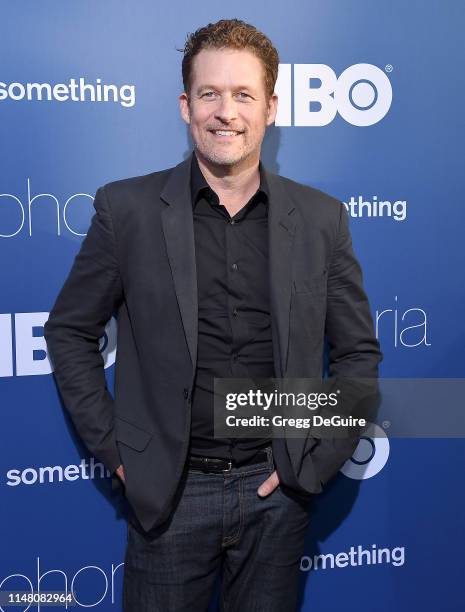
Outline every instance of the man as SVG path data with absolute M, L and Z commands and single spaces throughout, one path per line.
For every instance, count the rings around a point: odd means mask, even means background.
M 273 123 L 277 110 L 276 81 L 279 56 L 268 38 L 253 27 L 238 20 L 222 20 L 195 31 L 186 41 L 183 63 L 184 91 L 179 98 L 182 118 L 189 126 L 196 151 L 173 169 L 108 184 L 98 189 L 92 223 L 44 329 L 60 392 L 78 432 L 91 452 L 111 470 L 113 486 L 124 491 L 130 507 L 124 577 L 124 610 L 131 611 L 207 610 L 215 578 L 222 567 L 221 603 L 224 610 L 271 611 L 293 610 L 297 607 L 299 564 L 308 523 L 309 501 L 353 453 L 358 440 L 262 438 L 230 439 L 213 436 L 213 379 L 225 377 L 322 377 L 325 334 L 329 345 L 329 376 L 375 378 L 381 357 L 358 264 L 351 247 L 347 213 L 342 203 L 327 194 L 267 172 L 259 158 L 266 127 Z M 98 342 L 113 312 L 118 326 L 114 400 L 108 391 Z

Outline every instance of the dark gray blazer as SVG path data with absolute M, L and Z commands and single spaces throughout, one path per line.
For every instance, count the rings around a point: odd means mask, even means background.
M 190 195 L 191 156 L 174 168 L 107 184 L 97 190 L 94 205 L 96 211 L 85 239 L 45 324 L 44 333 L 60 394 L 80 437 L 90 451 L 112 472 L 122 463 L 125 470 L 125 496 L 146 531 L 162 523 L 169 515 L 185 462 L 190 431 L 191 399 L 197 352 L 197 292 L 192 209 Z M 322 377 L 325 335 L 329 345 L 329 372 L 330 376 L 376 378 L 381 355 L 362 281 L 362 272 L 352 250 L 347 211 L 340 201 L 318 190 L 265 171 L 271 194 L 269 205 L 269 271 L 275 372 L 277 377 Z M 301 495 L 317 493 L 353 453 L 358 439 L 332 440 L 273 438 L 273 454 L 281 482 Z M 113 313 L 118 321 L 114 399 L 107 388 L 99 342 Z M 117 475 L 112 474 L 113 488 L 124 490 Z

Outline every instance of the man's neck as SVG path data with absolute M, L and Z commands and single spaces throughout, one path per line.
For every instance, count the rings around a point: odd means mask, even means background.
M 201 156 L 196 153 L 199 167 L 208 184 L 218 196 L 221 204 L 224 205 L 228 212 L 231 216 L 235 215 L 250 199 L 255 193 L 260 186 L 259 159 L 242 167 L 220 166 L 208 164 Z

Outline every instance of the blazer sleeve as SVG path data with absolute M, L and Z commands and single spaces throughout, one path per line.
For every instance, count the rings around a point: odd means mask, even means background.
M 104 371 L 104 361 L 99 349 L 99 339 L 103 336 L 105 327 L 114 310 L 124 297 L 117 258 L 116 242 L 109 204 L 104 186 L 97 190 L 94 202 L 95 211 L 87 234 L 83 241 L 67 278 L 57 297 L 44 328 L 44 334 L 55 377 L 64 405 L 79 435 L 89 451 L 113 473 L 121 463 L 114 432 L 114 401 L 107 387 Z
M 360 400 L 359 405 L 365 406 L 368 414 L 376 407 L 378 366 L 382 359 L 379 342 L 376 338 L 368 299 L 363 286 L 363 277 L 360 265 L 354 253 L 349 228 L 349 218 L 345 206 L 341 203 L 340 210 L 338 234 L 328 271 L 327 288 L 327 309 L 325 329 L 329 352 L 328 375 L 330 380 L 341 382 L 341 387 L 353 395 L 359 393 Z M 346 460 L 351 457 L 361 438 L 353 437 L 346 438 L 321 438 L 311 453 L 314 469 L 319 481 L 318 486 L 323 485 L 335 476 Z M 353 396 L 351 404 L 357 406 Z
M 329 377 L 336 376 L 378 378 L 378 365 L 382 358 L 379 343 L 375 336 L 373 323 L 368 299 L 363 286 L 363 277 L 360 265 L 354 253 L 349 228 L 349 218 L 345 207 L 341 202 L 338 235 L 329 266 L 328 274 L 326 327 L 325 331 L 329 348 Z

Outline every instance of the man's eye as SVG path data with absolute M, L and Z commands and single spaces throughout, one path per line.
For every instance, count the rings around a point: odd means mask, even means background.
M 239 92 L 239 98 L 244 99 L 251 98 L 251 96 L 245 92 Z
M 210 91 L 203 93 L 201 97 L 204 98 L 213 98 L 214 94 L 214 92 L 213 91 Z

